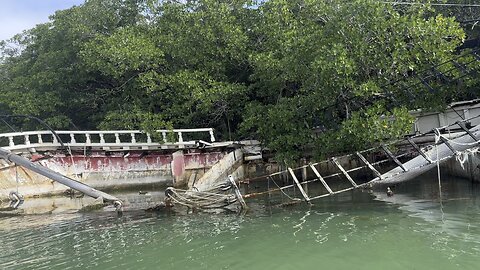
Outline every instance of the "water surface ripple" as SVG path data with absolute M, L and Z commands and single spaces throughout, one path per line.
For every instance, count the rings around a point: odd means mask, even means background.
M 438 199 L 433 181 L 418 181 L 397 187 L 395 197 L 388 198 L 382 192 L 374 193 L 356 191 L 342 198 L 333 198 L 315 202 L 313 206 L 305 205 L 285 208 L 269 207 L 261 201 L 251 203 L 253 209 L 245 215 L 222 213 L 218 214 L 196 213 L 149 213 L 142 211 L 126 212 L 121 218 L 112 212 L 65 213 L 0 217 L 0 269 L 320 269 L 477 269 L 480 264 L 480 186 L 462 180 L 452 179 L 444 185 L 445 192 L 442 204 Z

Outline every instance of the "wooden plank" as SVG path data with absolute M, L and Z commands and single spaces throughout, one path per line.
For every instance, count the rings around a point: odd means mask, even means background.
M 367 165 L 370 170 L 372 170 L 375 175 L 380 179 L 381 179 L 381 173 L 373 167 L 373 165 L 369 162 L 368 161 L 361 153 L 357 152 L 356 153 L 356 154 L 365 165 Z
M 385 145 L 381 145 L 381 147 L 384 151 L 389 157 L 391 159 L 400 167 L 406 172 L 407 170 L 404 166 L 393 154 Z
M 309 165 L 312 170 L 317 177 L 321 182 L 329 193 L 332 194 L 333 194 L 333 192 L 330 187 L 329 187 L 324 179 L 320 174 L 316 168 L 312 165 L 311 164 Z
M 310 203 L 310 199 L 301 185 L 296 176 L 291 168 L 288 168 L 288 170 L 293 179 L 293 180 L 297 186 L 300 191 L 302 195 L 308 203 L 309 201 Z
M 344 175 L 355 188 L 358 187 L 358 186 L 346 171 L 338 162 L 336 158 L 334 156 L 331 160 L 338 168 Z
M 235 195 L 242 207 L 242 209 L 248 209 L 248 207 L 238 187 L 238 186 L 233 178 L 233 176 L 231 175 L 229 175 L 228 178 L 230 182 L 234 189 Z
M 407 140 L 415 149 L 420 154 L 430 163 L 434 163 L 433 162 L 425 153 L 410 137 L 407 137 Z

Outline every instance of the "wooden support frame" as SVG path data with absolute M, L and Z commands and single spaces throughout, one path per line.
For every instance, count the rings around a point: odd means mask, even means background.
M 323 177 L 322 177 L 318 171 L 314 166 L 310 164 L 309 166 L 320 181 L 329 193 L 329 194 L 333 194 L 334 193 L 331 189 L 327 184 Z
M 425 152 L 409 137 L 407 137 L 407 140 L 418 153 L 419 151 L 419 154 L 423 156 L 430 164 L 434 162 L 425 154 Z
M 293 180 L 297 186 L 305 200 L 309 203 L 310 203 L 310 199 L 301 185 L 296 176 L 291 168 L 288 168 L 288 170 L 293 179 Z
M 359 187 L 358 186 L 351 177 L 346 171 L 339 163 L 335 157 L 334 156 L 331 160 L 338 168 L 355 188 Z
M 384 151 L 389 157 L 391 159 L 400 167 L 401 167 L 404 172 L 408 171 L 404 166 L 387 147 L 388 146 L 382 145 L 381 146 L 381 147 Z
M 382 179 L 381 174 L 378 170 L 376 170 L 373 166 L 361 153 L 357 152 L 356 153 L 356 154 L 365 165 L 380 179 Z

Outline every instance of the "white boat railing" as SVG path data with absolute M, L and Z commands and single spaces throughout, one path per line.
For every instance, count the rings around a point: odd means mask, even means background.
M 59 148 L 63 145 L 72 148 L 84 148 L 106 150 L 154 149 L 166 149 L 196 147 L 197 141 L 202 140 L 213 143 L 215 140 L 213 128 L 198 128 L 196 129 L 185 129 L 157 130 L 153 135 L 149 133 L 138 130 L 89 131 L 55 131 L 55 135 L 52 131 L 33 131 L 9 133 L 0 134 L 0 147 L 13 151 L 24 150 L 26 149 L 32 152 L 39 150 L 54 150 Z M 195 139 L 188 140 L 192 135 Z

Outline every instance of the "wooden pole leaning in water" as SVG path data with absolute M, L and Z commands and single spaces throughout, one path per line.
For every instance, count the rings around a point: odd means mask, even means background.
M 87 195 L 96 199 L 101 198 L 105 201 L 113 203 L 117 210 L 121 209 L 122 204 L 121 200 L 116 197 L 101 191 L 95 189 L 85 184 L 67 177 L 48 168 L 34 163 L 27 159 L 11 152 L 7 150 L 0 148 L 0 157 L 15 164 L 23 167 L 46 177 Z
M 231 175 L 229 175 L 228 178 L 230 182 L 234 189 L 235 194 L 239 202 L 244 210 L 248 209 L 248 207 L 238 187 L 238 186 L 233 178 L 233 176 Z

